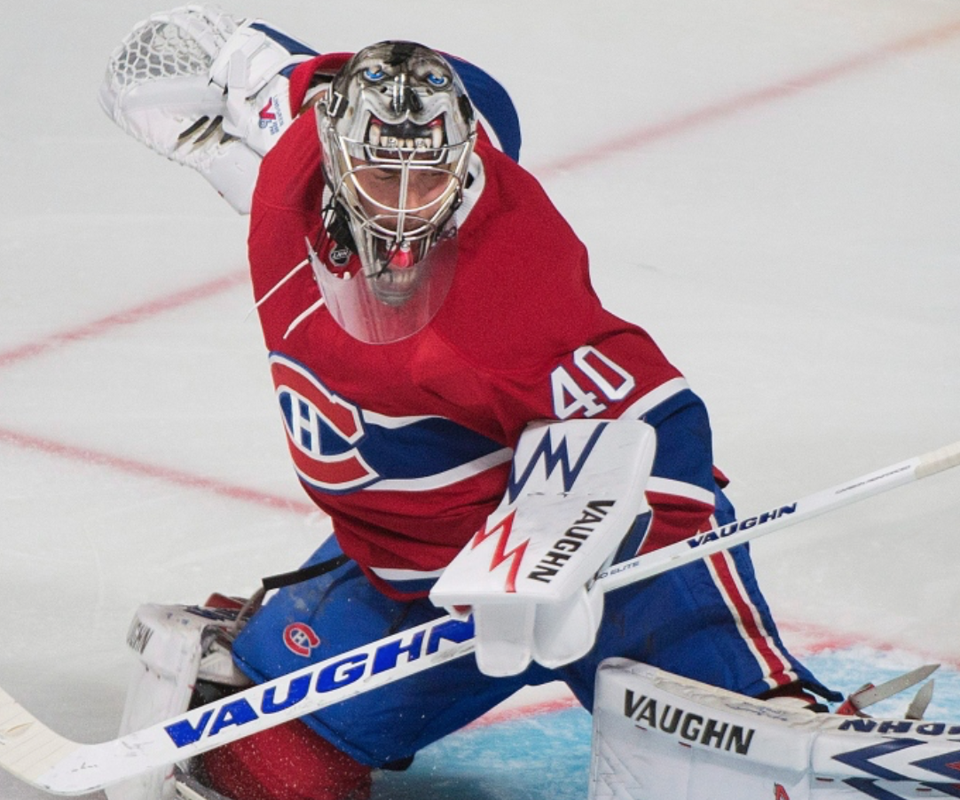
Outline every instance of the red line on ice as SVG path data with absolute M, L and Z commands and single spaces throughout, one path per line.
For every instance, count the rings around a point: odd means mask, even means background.
M 493 709 L 468 725 L 465 729 L 471 729 L 520 720 L 533 716 L 567 710 L 573 708 L 582 708 L 574 696 L 570 695 L 549 700 L 537 702 L 519 706 L 501 709 Z
M 897 55 L 922 50 L 950 40 L 960 35 L 960 20 L 955 20 L 852 56 L 832 64 L 812 70 L 781 82 L 758 88 L 666 120 L 637 128 L 605 142 L 599 142 L 589 148 L 552 161 L 534 169 L 535 174 L 542 180 L 547 180 L 568 171 L 577 170 L 594 163 L 601 162 L 685 133 L 692 130 L 827 84 L 883 62 Z
M 882 62 L 900 54 L 921 50 L 950 40 L 960 35 L 960 20 L 955 20 L 924 31 L 919 32 L 781 82 L 753 90 L 658 123 L 641 127 L 615 138 L 537 167 L 535 171 L 542 180 L 566 171 L 581 168 L 683 133 L 687 131 L 820 86 Z M 158 299 L 0 354 L 0 368 L 45 352 L 51 349 L 105 333 L 120 325 L 131 324 L 190 303 L 208 298 L 242 283 L 247 277 L 245 272 L 238 272 Z
M 872 636 L 852 633 L 846 633 L 807 623 L 785 622 L 781 621 L 778 628 L 792 640 L 797 640 L 790 648 L 799 655 L 816 654 L 833 651 L 840 651 L 858 647 L 864 647 L 881 652 L 907 652 L 927 661 L 933 661 L 960 671 L 960 657 L 940 653 L 913 645 L 880 639 Z M 948 646 L 947 651 L 953 649 Z
M 194 490 L 203 491 L 241 501 L 274 508 L 287 509 L 301 514 L 317 510 L 313 504 L 225 483 L 221 481 L 102 452 L 89 448 L 62 443 L 6 429 L 0 427 L 0 442 L 26 450 L 40 452 L 80 463 L 102 466 L 136 476 L 157 479 Z
M 79 326 L 47 336 L 30 343 L 0 353 L 0 369 L 44 354 L 52 350 L 109 333 L 117 327 L 135 324 L 169 311 L 216 296 L 246 282 L 248 278 L 246 271 L 239 271 L 205 282 L 112 314 Z

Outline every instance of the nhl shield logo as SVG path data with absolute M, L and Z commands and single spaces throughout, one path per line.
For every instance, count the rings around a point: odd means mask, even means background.
M 329 256 L 330 261 L 333 266 L 340 269 L 346 267 L 350 260 L 352 253 L 347 247 L 337 247 L 332 249 Z

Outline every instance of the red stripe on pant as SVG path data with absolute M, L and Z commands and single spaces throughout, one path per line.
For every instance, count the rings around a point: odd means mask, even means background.
M 760 659 L 768 677 L 774 681 L 777 686 L 785 685 L 796 680 L 790 665 L 771 644 L 769 636 L 758 621 L 759 614 L 750 599 L 741 592 L 739 583 L 732 573 L 731 564 L 732 559 L 725 553 L 718 553 L 709 557 L 710 564 L 720 583 L 720 591 L 725 595 L 728 605 L 732 607 L 755 651 Z

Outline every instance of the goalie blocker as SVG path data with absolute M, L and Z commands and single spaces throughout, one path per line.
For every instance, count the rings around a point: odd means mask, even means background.
M 592 649 L 603 612 L 603 594 L 592 580 L 603 567 L 611 564 L 631 532 L 642 537 L 652 516 L 644 491 L 651 472 L 656 448 L 655 429 L 640 421 L 604 422 L 573 420 L 562 423 L 534 423 L 527 428 L 517 444 L 508 489 L 501 503 L 472 540 L 447 567 L 429 594 L 433 603 L 463 617 L 474 614 L 477 665 L 484 674 L 496 676 L 518 675 L 534 661 L 551 669 L 579 660 Z

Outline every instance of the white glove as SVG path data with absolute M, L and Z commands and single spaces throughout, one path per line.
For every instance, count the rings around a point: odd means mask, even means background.
M 506 676 L 518 674 L 527 668 L 532 660 L 551 669 L 579 660 L 592 649 L 603 614 L 603 593 L 596 589 L 579 586 L 565 600 L 553 603 L 536 603 L 518 598 L 514 603 L 477 605 L 472 607 L 475 627 L 476 657 L 481 673 L 494 676 Z
M 199 171 L 239 213 L 248 213 L 261 158 L 270 150 L 290 123 L 288 69 L 314 55 L 314 51 L 259 20 L 241 21 L 208 7 L 187 6 L 156 14 L 134 27 L 111 57 L 99 95 L 100 105 L 123 130 L 165 157 Z

